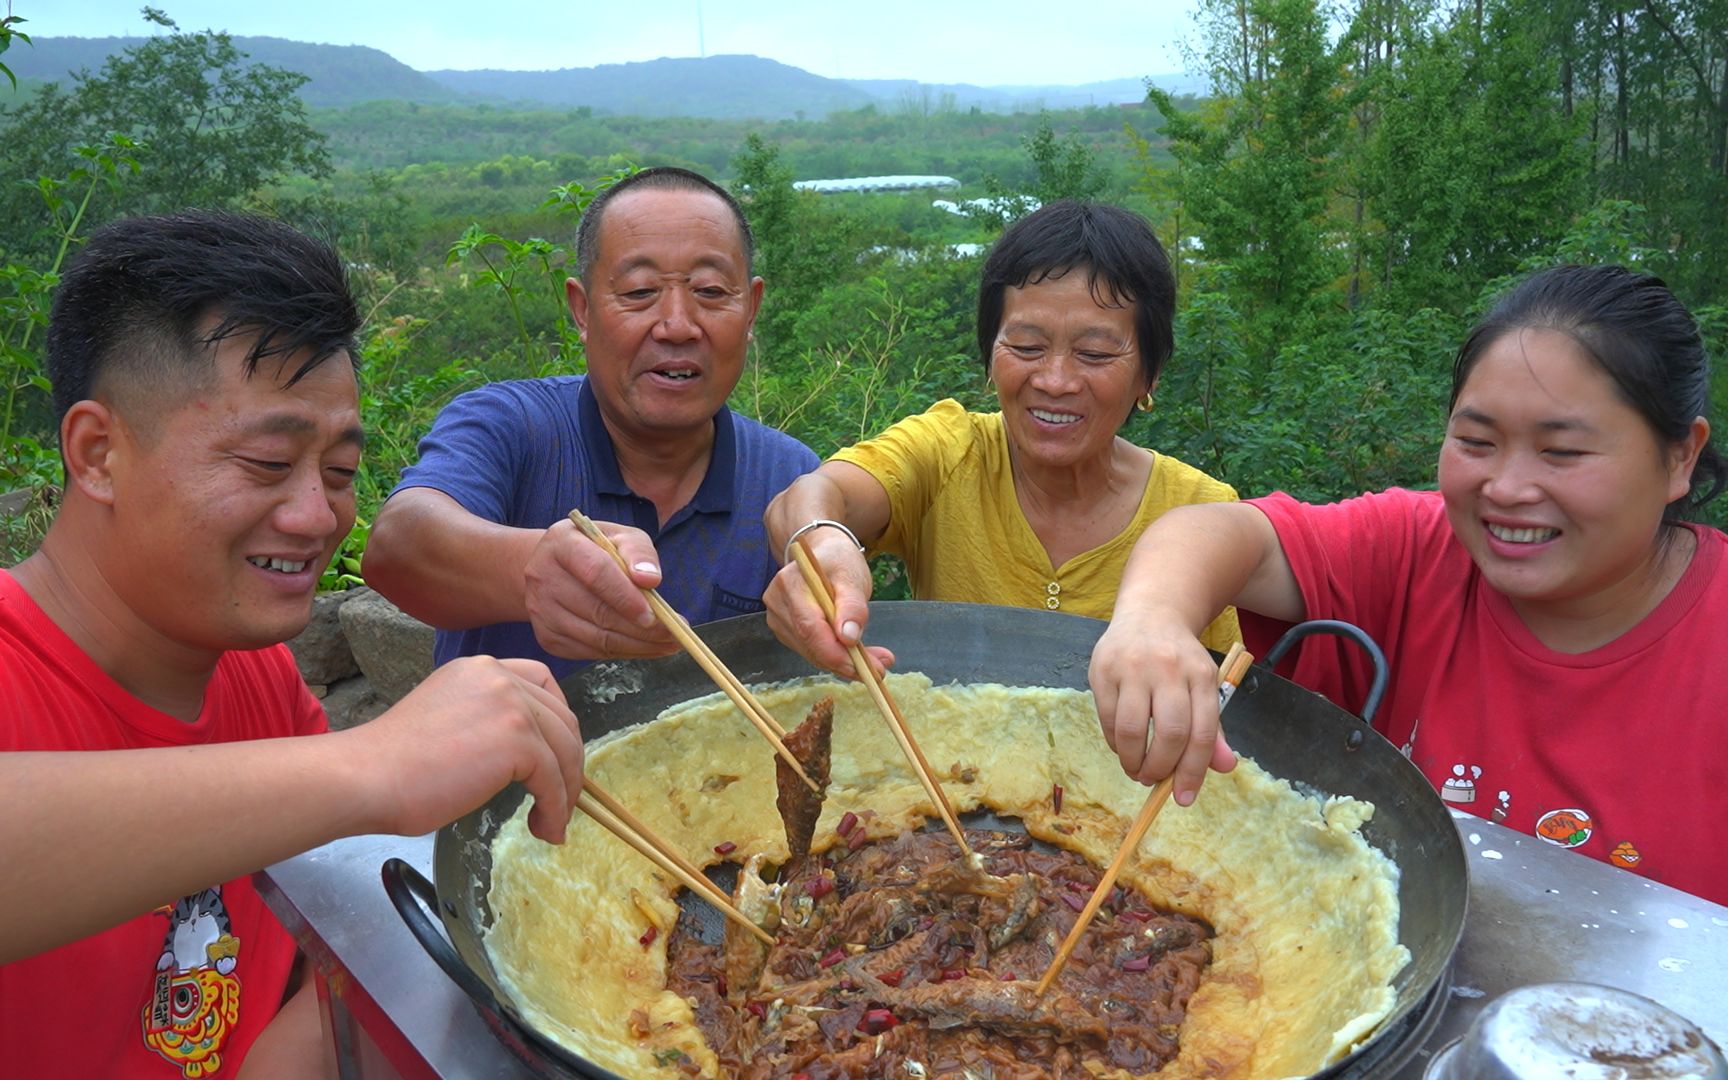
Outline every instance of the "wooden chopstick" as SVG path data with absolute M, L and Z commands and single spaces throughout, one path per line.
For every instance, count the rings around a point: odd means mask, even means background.
M 751 722 L 773 747 L 776 753 L 812 791 L 820 795 L 822 791 L 783 742 L 785 730 L 700 638 L 653 588 L 643 588 L 643 592 L 654 614 L 716 685 Z M 578 510 L 572 510 L 569 516 L 583 534 L 607 552 L 624 568 L 624 559 L 613 543 L 599 529 L 597 525 Z
M 1086 929 L 1111 891 L 1128 858 L 1135 850 L 1173 790 L 1173 774 L 1156 783 L 1126 837 L 1051 963 L 1037 984 L 1035 995 L 1042 996 L 1065 965 Z M 1220 664 L 1220 710 L 1226 704 L 1254 659 L 1239 642 L 1234 644 Z M 1149 726 L 1147 737 L 1149 743 L 1152 733 Z
M 722 662 L 654 588 L 644 588 L 643 592 L 655 616 L 674 636 L 704 671 L 724 690 L 730 685 L 740 693 L 733 699 L 735 704 L 778 736 L 783 738 L 785 730 L 772 715 L 725 666 Z M 581 531 L 623 566 L 624 562 L 622 555 L 594 522 L 576 509 L 569 515 Z M 793 765 L 803 775 L 802 770 L 794 760 Z
M 583 790 L 578 794 L 577 805 L 595 821 L 715 906 L 721 913 L 747 929 L 766 944 L 775 945 L 775 939 L 736 908 L 728 897 L 680 853 L 630 814 L 590 778 L 585 778 Z
M 860 645 L 854 644 L 847 647 L 855 670 L 866 688 L 945 824 L 966 857 L 972 855 L 953 809 L 911 732 L 903 715 L 894 702 L 881 678 Z M 836 609 L 832 587 L 808 548 L 806 538 L 801 536 L 791 545 L 792 553 L 808 587 L 827 619 L 834 620 Z

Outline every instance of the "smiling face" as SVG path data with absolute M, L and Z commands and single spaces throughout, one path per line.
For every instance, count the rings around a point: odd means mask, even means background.
M 1133 306 L 1104 306 L 1093 295 L 1083 268 L 1058 277 L 1004 290 L 1003 314 L 992 352 L 990 372 L 1002 408 L 1009 441 L 1031 464 L 1063 468 L 1110 455 L 1116 432 L 1137 400 L 1150 390 L 1136 343 Z
M 704 432 L 740 378 L 750 330 L 763 293 L 762 279 L 750 277 L 736 220 L 724 202 L 713 193 L 678 189 L 636 189 L 620 195 L 604 209 L 594 261 L 583 282 L 572 278 L 566 285 L 572 315 L 584 334 L 591 383 L 605 420 L 615 437 L 630 441 L 652 441 Z
M 1638 616 L 1649 609 L 1662 576 L 1659 531 L 1666 505 L 1685 494 L 1702 435 L 1695 423 L 1692 439 L 1678 448 L 1663 444 L 1640 414 L 1623 400 L 1609 376 L 1566 333 L 1528 328 L 1505 333 L 1485 349 L 1458 393 L 1439 460 L 1439 482 L 1452 528 L 1492 586 L 1509 597 L 1522 615 L 1605 616 L 1620 610 Z
M 109 578 L 128 607 L 165 639 L 204 652 L 257 648 L 289 639 L 305 627 L 320 574 L 353 524 L 356 511 L 353 483 L 362 448 L 356 382 L 347 354 L 332 355 L 289 389 L 279 386 L 303 357 L 264 358 L 249 379 L 241 366 L 250 338 L 230 337 L 215 347 L 214 371 L 167 411 L 128 424 L 124 408 L 116 408 L 108 458 L 111 477 L 105 497 L 112 515 Z

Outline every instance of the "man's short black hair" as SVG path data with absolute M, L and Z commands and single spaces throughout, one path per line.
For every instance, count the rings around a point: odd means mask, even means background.
M 123 219 L 97 230 L 66 268 L 54 297 L 46 341 L 47 365 L 57 422 L 77 402 L 105 395 L 158 392 L 206 379 L 214 372 L 212 347 L 235 334 L 253 335 L 244 363 L 249 378 L 262 358 L 307 354 L 282 385 L 289 387 L 337 352 L 357 363 L 354 338 L 361 321 L 340 259 L 330 246 L 279 222 L 255 215 L 210 211 L 187 211 L 176 214 Z
M 1134 212 L 1105 204 L 1063 199 L 1045 206 L 1013 223 L 999 238 L 987 258 L 981 277 L 976 331 L 979 354 L 987 371 L 1003 316 L 1006 288 L 1022 288 L 1084 268 L 1092 295 L 1102 305 L 1132 307 L 1142 369 L 1149 383 L 1154 385 L 1172 352 L 1176 286 L 1169 260 L 1149 224 Z
M 698 173 L 679 167 L 657 166 L 634 173 L 605 189 L 593 199 L 584 211 L 578 226 L 576 238 L 577 275 L 586 285 L 596 257 L 603 215 L 609 204 L 621 195 L 633 190 L 681 190 L 712 194 L 724 202 L 736 222 L 747 275 L 753 275 L 754 257 L 754 238 L 742 208 L 735 197 L 724 188 Z

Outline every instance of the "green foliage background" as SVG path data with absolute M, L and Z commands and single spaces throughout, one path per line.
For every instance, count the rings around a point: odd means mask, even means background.
M 166 31 L 62 85 L 0 86 L 0 489 L 26 490 L 26 511 L 6 518 L 6 564 L 29 552 L 52 508 L 59 471 L 39 352 L 57 269 L 92 227 L 117 216 L 184 205 L 238 206 L 273 213 L 339 244 L 368 312 L 361 406 L 369 437 L 360 523 L 325 584 L 352 583 L 367 524 L 437 412 L 453 395 L 488 380 L 583 369 L 583 358 L 562 301 L 576 221 L 594 191 L 632 167 L 678 163 L 726 181 L 747 205 L 769 288 L 749 365 L 732 403 L 827 454 L 945 396 L 990 408 L 972 325 L 980 254 L 1004 224 L 1003 212 L 945 213 L 925 194 L 819 196 L 793 189 L 794 178 L 936 172 L 961 181 L 946 199 L 1098 197 L 1144 213 L 1172 251 L 1180 282 L 1177 352 L 1160 385 L 1157 410 L 1129 422 L 1127 437 L 1205 468 L 1250 495 L 1276 489 L 1324 500 L 1391 485 L 1431 485 L 1453 352 L 1470 321 L 1514 275 L 1563 260 L 1616 260 L 1663 274 L 1698 315 L 1717 356 L 1728 339 L 1728 19 L 1708 0 L 1486 0 L 1450 7 L 1425 0 L 1199 0 L 1197 57 L 1214 91 L 1198 101 L 1153 92 L 1139 105 L 1005 116 L 923 99 L 777 122 L 628 116 L 404 100 L 310 109 L 301 73 L 252 63 L 225 33 L 181 33 L 163 13 L 145 13 Z M 11 15 L 0 21 L 0 54 L 31 47 Z

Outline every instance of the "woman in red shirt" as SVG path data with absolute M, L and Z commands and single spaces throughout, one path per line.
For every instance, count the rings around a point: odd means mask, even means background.
M 1254 615 L 1277 621 L 1340 619 L 1360 625 L 1385 648 L 1393 677 L 1375 725 L 1404 750 L 1452 805 L 1714 900 L 1728 903 L 1728 850 L 1714 834 L 1728 769 L 1718 726 L 1728 700 L 1728 668 L 1713 660 L 1728 648 L 1728 574 L 1720 573 L 1728 537 L 1682 520 L 1721 491 L 1726 469 L 1709 440 L 1707 361 L 1694 319 L 1659 279 L 1613 266 L 1568 266 L 1540 273 L 1515 286 L 1471 333 L 1458 353 L 1436 491 L 1391 490 L 1317 507 L 1278 494 L 1242 503 L 1177 508 L 1149 528 L 1132 554 L 1110 627 L 1094 652 L 1090 675 L 1105 735 L 1128 773 L 1147 783 L 1174 772 L 1177 802 L 1191 803 L 1208 766 L 1228 769 L 1234 762 L 1219 733 L 1215 662 L 1194 636 L 1224 604 L 1236 605 L 1251 636 Z M 1311 639 L 1304 645 L 1292 677 L 1349 708 L 1359 705 L 1369 679 L 1365 661 L 1347 645 Z

